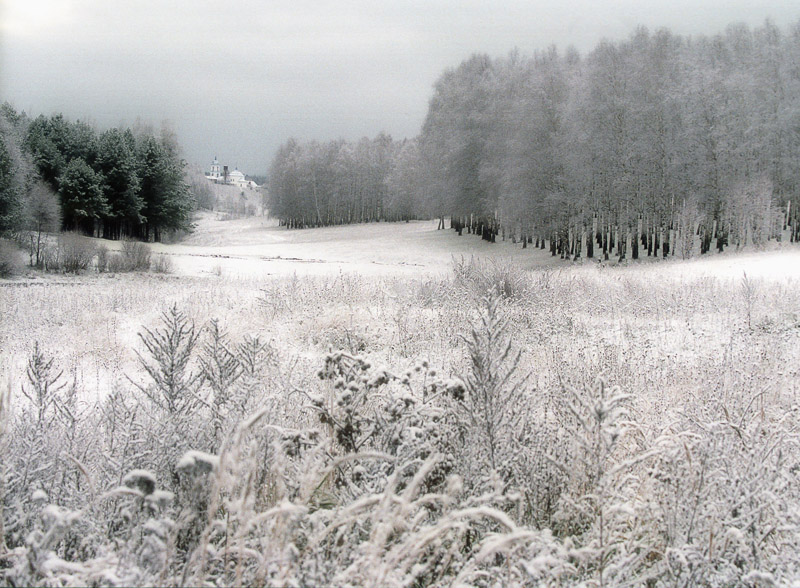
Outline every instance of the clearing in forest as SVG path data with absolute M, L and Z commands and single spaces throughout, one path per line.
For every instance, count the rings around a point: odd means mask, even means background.
M 600 271 L 617 263 L 613 260 L 601 265 L 597 257 L 573 263 L 550 255 L 549 251 L 529 247 L 525 249 L 509 240 L 489 243 L 466 233 L 460 237 L 452 230 L 437 230 L 437 220 L 388 223 L 383 222 L 310 229 L 288 229 L 279 226 L 276 220 L 261 216 L 219 221 L 214 213 L 203 213 L 195 220 L 196 230 L 179 244 L 153 244 L 154 252 L 167 254 L 172 259 L 176 274 L 198 276 L 214 274 L 246 277 L 329 275 L 344 273 L 388 277 L 442 275 L 450 273 L 453 259 L 476 257 L 515 265 L 522 269 L 540 269 L 546 267 L 560 269 L 581 267 L 581 271 Z M 627 266 L 678 277 L 683 275 L 741 277 L 744 271 L 751 277 L 800 277 L 800 250 L 790 246 L 781 247 L 773 242 L 771 250 L 738 252 L 730 250 L 723 254 L 710 254 L 690 260 L 669 259 L 666 264 L 661 260 L 651 269 L 652 259 L 645 257 Z

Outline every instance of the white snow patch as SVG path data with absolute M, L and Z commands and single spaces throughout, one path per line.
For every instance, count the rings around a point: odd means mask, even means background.
M 190 450 L 185 453 L 178 462 L 176 466 L 177 470 L 190 471 L 194 470 L 199 473 L 206 473 L 215 470 L 219 467 L 219 457 L 200 451 Z

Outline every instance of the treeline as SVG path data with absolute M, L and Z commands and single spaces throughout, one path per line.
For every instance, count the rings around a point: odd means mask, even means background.
M 789 228 L 792 241 L 800 240 L 797 205 L 800 170 L 800 22 L 784 33 L 769 21 L 755 30 L 739 24 L 716 36 L 689 38 L 641 29 L 624 42 L 603 42 L 584 58 L 572 49 L 563 54 L 554 49 L 525 57 L 516 52 L 500 59 L 476 54 L 438 79 L 419 138 L 389 145 L 376 160 L 347 154 L 368 153 L 366 140 L 356 149 L 346 143 L 300 145 L 292 140 L 277 154 L 272 167 L 272 212 L 291 226 L 413 217 L 450 217 L 453 228 L 477 233 L 492 241 L 499 236 L 545 248 L 563 256 L 596 255 L 595 251 L 636 258 L 644 254 L 689 256 L 697 245 L 702 253 L 712 248 L 763 242 Z
M 356 143 L 341 140 L 324 143 L 312 142 L 302 143 L 292 138 L 280 148 L 271 165 L 269 176 L 269 195 L 268 204 L 272 215 L 291 228 L 311 227 L 385 220 L 408 220 L 418 215 L 421 208 L 417 191 L 410 189 L 410 182 L 415 181 L 412 171 L 404 167 L 404 162 L 416 163 L 417 157 L 417 141 L 393 141 L 390 136 L 382 133 L 372 140 L 365 138 Z
M 67 230 L 110 239 L 131 238 L 160 241 L 164 232 L 188 229 L 194 204 L 192 194 L 185 180 L 185 163 L 180 157 L 176 138 L 166 129 L 157 135 L 149 129 L 113 128 L 101 132 L 81 121 L 70 122 L 63 115 L 39 116 L 33 120 L 6 104 L 0 108 L 0 232 L 41 229 L 44 221 L 46 230 Z

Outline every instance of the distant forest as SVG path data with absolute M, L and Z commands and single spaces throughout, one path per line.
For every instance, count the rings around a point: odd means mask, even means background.
M 438 78 L 420 136 L 397 142 L 384 134 L 354 143 L 342 140 L 327 143 L 287 141 L 272 161 L 269 177 L 270 211 L 288 227 L 309 227 L 345 223 L 439 217 L 442 229 L 447 216 L 454 230 L 474 232 L 493 242 L 499 236 L 550 250 L 562 256 L 612 254 L 636 258 L 644 253 L 688 256 L 699 240 L 701 252 L 730 245 L 758 244 L 781 235 L 788 227 L 791 240 L 800 241 L 800 216 L 797 212 L 800 172 L 800 21 L 784 32 L 769 21 L 757 29 L 735 24 L 716 37 L 681 37 L 662 29 L 652 34 L 641 27 L 625 42 L 604 41 L 584 58 L 572 49 L 561 55 L 555 48 L 526 57 L 515 51 L 502 59 L 476 54 Z
M 66 230 L 112 239 L 127 237 L 159 241 L 164 231 L 189 229 L 194 200 L 185 178 L 185 163 L 180 157 L 176 138 L 166 129 L 157 135 L 150 129 L 113 128 L 99 132 L 92 126 L 81 121 L 71 122 L 59 114 L 31 119 L 24 113 L 18 113 L 8 103 L 0 106 L 0 234 L 23 230 L 45 231 Z

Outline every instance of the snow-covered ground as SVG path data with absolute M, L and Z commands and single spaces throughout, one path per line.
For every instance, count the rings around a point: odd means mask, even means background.
M 350 280 L 387 293 L 392 298 L 429 280 L 433 283 L 453 277 L 453 262 L 474 257 L 490 264 L 507 264 L 534 272 L 546 270 L 561 283 L 578 283 L 597 291 L 617 289 L 623 298 L 631 284 L 664 293 L 717 290 L 739 291 L 744 274 L 761 289 L 760 281 L 778 281 L 781 291 L 792 291 L 800 281 L 800 247 L 785 245 L 766 251 L 714 254 L 691 260 L 643 260 L 622 265 L 594 260 L 568 262 L 531 247 L 525 249 L 508 241 L 490 244 L 473 235 L 458 236 L 453 230 L 437 230 L 437 222 L 380 223 L 289 231 L 263 216 L 221 221 L 211 213 L 198 218 L 196 231 L 180 244 L 152 244 L 153 253 L 167 255 L 174 265 L 172 275 L 139 274 L 66 276 L 55 274 L 34 274 L 0 283 L 0 369 L 15 382 L 22 375 L 31 344 L 36 340 L 85 370 L 84 379 L 96 381 L 90 388 L 105 389 L 111 374 L 136 368 L 132 349 L 138 345 L 137 331 L 156 322 L 161 312 L 173 303 L 187 309 L 199 325 L 214 316 L 224 319 L 231 331 L 247 333 L 260 323 L 256 315 L 297 304 L 291 296 L 276 297 L 267 293 L 292 286 L 286 279 L 306 279 L 298 288 L 337 287 Z M 301 331 L 311 340 L 321 339 L 318 331 L 350 331 L 356 307 L 364 306 L 361 318 L 375 312 L 373 302 L 355 300 L 357 288 L 348 299 L 346 313 L 329 297 L 328 308 L 320 306 L 314 315 L 284 326 L 292 332 L 291 337 L 271 328 L 268 336 L 288 340 Z M 384 309 L 369 332 L 377 332 L 389 313 L 392 324 L 404 321 Z M 618 315 L 587 318 L 619 324 Z M 759 298 L 755 303 L 766 312 L 770 303 Z M 104 241 L 105 247 L 119 248 L 121 243 Z M 305 340 L 298 343 L 298 353 L 306 344 Z M 350 318 L 342 324 L 341 313 Z M 386 300 L 386 309 L 396 304 Z
M 562 270 L 580 267 L 579 271 L 600 272 L 616 265 L 613 261 L 602 265 L 596 260 L 583 260 L 577 264 L 552 257 L 548 251 L 522 247 L 509 241 L 491 244 L 466 233 L 460 237 L 452 230 L 437 230 L 437 221 L 417 221 L 406 223 L 377 223 L 299 230 L 290 230 L 278 226 L 277 221 L 262 216 L 220 221 L 215 214 L 205 213 L 197 219 L 195 232 L 178 245 L 154 244 L 153 251 L 170 256 L 177 275 L 203 276 L 209 274 L 256 277 L 291 275 L 335 275 L 341 273 L 356 273 L 369 276 L 404 276 L 441 275 L 450 272 L 453 258 L 473 256 L 512 263 L 524 269 L 557 268 Z M 727 278 L 741 278 L 744 271 L 751 278 L 800 278 L 800 247 L 785 246 L 767 251 L 728 252 L 685 261 L 672 258 L 666 262 L 644 259 L 625 265 L 656 276 L 679 278 L 713 276 Z
M 222 221 L 207 214 L 186 242 L 151 247 L 173 261 L 174 273 L 35 274 L 0 283 L 0 399 L 10 399 L 12 434 L 5 437 L 6 497 L 23 514 L 15 520 L 33 541 L 52 536 L 35 530 L 44 499 L 43 522 L 81 515 L 88 545 L 107 546 L 66 562 L 52 556 L 42 568 L 70 571 L 64 585 L 86 585 L 113 570 L 118 585 L 180 583 L 181 568 L 169 569 L 173 577 L 146 575 L 152 551 L 108 534 L 124 500 L 144 513 L 131 485 L 156 486 L 153 496 L 177 496 L 177 505 L 163 507 L 165 528 L 208 520 L 210 569 L 224 569 L 228 537 L 211 529 L 243 528 L 230 550 L 291 563 L 298 584 L 310 583 L 304 570 L 328 569 L 332 552 L 342 570 L 396 569 L 400 552 L 412 568 L 429 549 L 431 534 L 463 526 L 448 513 L 480 517 L 470 528 L 482 528 L 490 504 L 515 513 L 507 534 L 489 538 L 509 551 L 481 577 L 504 578 L 512 561 L 550 562 L 564 571 L 588 559 L 573 549 L 573 528 L 580 545 L 596 545 L 598 532 L 647 556 L 614 561 L 614 565 L 677 569 L 689 585 L 702 565 L 712 586 L 752 568 L 778 586 L 798 570 L 798 444 L 796 395 L 800 361 L 800 247 L 774 244 L 772 250 L 714 255 L 691 261 L 644 259 L 635 263 L 566 262 L 541 251 L 436 229 L 436 222 L 362 225 L 290 232 L 263 218 Z M 492 307 L 500 313 L 490 341 L 499 341 L 503 323 L 519 357 L 516 385 L 503 392 L 513 410 L 501 412 L 495 448 L 516 492 L 502 499 L 485 493 L 488 467 L 483 410 L 469 412 L 456 386 L 475 373 L 467 343 L 488 359 L 494 348 L 484 332 Z M 174 307 L 199 334 L 186 375 L 209 372 L 196 395 L 199 404 L 176 415 L 166 410 L 143 364 L 154 365 L 141 334 L 170 331 L 160 316 Z M 388 483 L 382 460 L 400 439 L 398 472 L 418 467 L 421 455 L 446 456 L 454 475 L 436 486 L 418 499 Z M 337 411 L 352 408 L 365 438 L 345 486 L 327 482 L 344 447 L 339 429 L 320 425 L 318 410 Z M 53 365 L 47 377 L 62 385 L 56 404 L 46 406 L 46 435 L 37 416 L 26 364 L 37 348 Z M 220 475 L 207 483 L 226 509 L 184 517 L 207 502 L 176 475 L 175 466 L 199 475 L 198 456 Z M 223 388 L 224 411 L 217 412 L 215 379 L 229 351 L 254 372 Z M 252 444 L 222 456 L 220 431 L 233 431 L 241 421 L 253 428 Z M 129 536 L 149 541 L 160 522 L 132 517 Z M 572 507 L 598 498 L 608 506 L 587 523 Z M 323 377 L 336 361 L 356 378 L 346 387 Z M 175 554 L 176 541 L 154 542 L 166 562 L 195 560 Z M 12 569 L 30 569 L 21 538 Z M 480 301 L 489 286 L 499 286 L 503 300 Z M 540 505 L 523 513 L 515 507 L 523 494 Z M 364 546 L 378 522 L 392 531 Z M 278 514 L 301 518 L 298 523 L 266 524 Z M 441 377 L 448 392 L 431 395 L 429 385 Z M 75 471 L 75 464 L 101 492 L 93 493 Z M 553 533 L 545 526 L 559 520 L 576 520 Z M 362 553 L 378 558 L 357 566 L 350 559 Z M 357 533 L 329 532 L 366 521 Z M 275 486 L 302 489 L 281 499 Z M 463 539 L 447 537 L 436 545 L 464 545 Z M 288 447 L 286 458 L 273 459 L 273 448 Z M 379 428 L 367 429 L 374 413 L 382 415 Z M 215 323 L 227 336 L 214 345 Z M 431 497 L 445 497 L 442 508 L 431 508 Z M 42 585 L 21 574 L 17 585 Z M 358 584 L 388 585 L 383 576 Z M 62 553 L 37 542 L 38 553 Z M 578 585 L 577 574 L 561 584 Z
M 450 272 L 453 256 L 486 256 L 515 262 L 523 267 L 538 267 L 555 263 L 547 253 L 505 244 L 489 244 L 472 235 L 457 236 L 452 230 L 437 230 L 437 221 L 417 221 L 406 223 L 377 223 L 298 230 L 290 230 L 278 226 L 277 221 L 262 216 L 220 221 L 213 214 L 205 214 L 196 220 L 196 231 L 180 244 L 172 245 L 155 244 L 153 251 L 170 255 L 177 274 L 198 276 L 223 273 L 230 276 L 333 275 L 341 273 L 355 273 L 372 276 L 417 276 Z
M 769 280 L 800 279 L 800 247 L 792 245 L 761 251 L 728 251 L 722 254 L 712 254 L 687 260 L 671 258 L 667 260 L 644 260 L 639 263 L 630 263 L 625 267 L 635 269 L 635 273 L 645 276 L 693 279 L 707 277 L 740 279 L 746 274 L 748 278 Z M 588 264 L 587 269 L 595 268 L 603 269 L 599 264 Z

